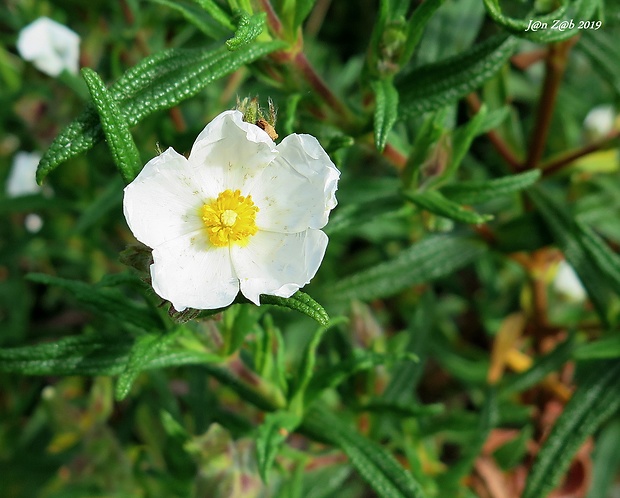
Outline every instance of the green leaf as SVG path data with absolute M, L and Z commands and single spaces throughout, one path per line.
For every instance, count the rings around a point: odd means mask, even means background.
M 406 360 L 415 362 L 417 359 L 413 354 L 405 352 L 397 354 L 385 354 L 362 350 L 353 350 L 353 357 L 348 358 L 329 368 L 323 369 L 315 374 L 308 389 L 311 398 L 318 396 L 323 390 L 333 388 L 337 386 L 351 376 L 361 371 L 368 370 L 377 366 L 396 361 Z
M 143 330 L 159 330 L 162 325 L 158 317 L 151 313 L 150 309 L 140 305 L 129 299 L 117 289 L 97 287 L 83 282 L 70 280 L 39 273 L 31 273 L 26 276 L 29 280 L 47 285 L 54 285 L 67 290 L 82 304 L 88 309 L 108 317 L 116 323 L 128 323 Z
M 468 210 L 464 208 L 460 205 L 444 197 L 442 193 L 436 190 L 431 190 L 422 192 L 404 192 L 404 196 L 423 209 L 438 215 L 457 221 L 474 224 L 482 224 L 492 219 L 493 215 L 481 215 L 474 211 Z
M 416 47 L 421 38 L 427 23 L 438 8 L 443 4 L 445 0 L 426 0 L 415 9 L 407 24 L 407 35 L 403 50 L 401 54 L 399 62 L 401 66 L 407 63 L 413 54 Z
M 485 202 L 500 197 L 512 194 L 527 188 L 534 184 L 541 176 L 540 170 L 534 170 L 526 172 L 507 176 L 500 178 L 484 181 L 465 181 L 442 187 L 441 192 L 450 199 L 456 202 L 467 204 L 473 204 Z
M 439 62 L 419 67 L 398 80 L 396 85 L 400 95 L 400 109 L 403 117 L 414 117 L 425 112 L 438 109 L 454 102 L 479 87 L 498 72 L 514 52 L 517 43 L 515 38 L 498 35 L 462 53 Z
M 119 375 L 126 369 L 135 338 L 128 335 L 115 335 L 88 334 L 63 338 L 51 343 L 23 347 L 0 349 L 0 371 L 19 373 L 25 375 Z M 212 354 L 194 351 L 161 351 L 159 355 L 142 364 L 141 369 L 158 369 L 183 365 L 207 364 L 221 362 L 220 358 Z
M 295 15 L 295 22 L 293 28 L 296 30 L 303 22 L 311 12 L 317 0 L 296 0 L 295 5 L 296 10 Z
M 528 478 L 522 498 L 539 498 L 545 496 L 556 487 L 572 460 L 574 455 L 587 437 L 592 434 L 610 417 L 620 409 L 620 361 L 599 362 L 592 366 L 590 374 L 580 385 L 556 422 L 538 454 Z
M 570 264 L 576 271 L 599 315 L 605 323 L 615 323 L 619 317 L 617 307 L 618 297 L 609 281 L 613 282 L 613 277 L 606 274 L 599 266 L 600 262 L 592 257 L 591 241 L 585 240 L 589 237 L 572 218 L 562 205 L 540 186 L 529 189 L 528 194 L 544 220 L 556 243 L 563 252 Z
M 347 455 L 351 463 L 362 477 L 374 490 L 382 498 L 421 498 L 425 496 L 420 486 L 414 479 L 410 473 L 404 469 L 384 447 L 356 432 L 353 425 L 344 421 L 339 417 L 324 410 L 315 407 L 311 409 L 304 419 L 302 428 L 313 436 L 320 440 L 327 441 L 341 448 Z
M 210 83 L 234 71 L 240 67 L 284 46 L 284 42 L 275 41 L 266 43 L 255 43 L 241 47 L 233 53 L 224 46 L 212 51 L 203 49 L 173 49 L 161 52 L 145 59 L 129 70 L 108 90 L 116 102 L 124 118 L 130 127 L 137 124 L 145 117 L 156 111 L 169 108 L 196 94 Z M 39 183 L 60 164 L 73 157 L 88 150 L 104 138 L 97 114 L 93 106 L 89 105 L 82 114 L 59 134 L 41 159 L 37 172 L 37 179 Z
M 25 375 L 114 375 L 120 373 L 125 366 L 129 351 L 133 342 L 133 338 L 129 336 L 105 336 L 91 334 L 64 338 L 51 343 L 15 348 L 0 349 L 0 371 L 9 372 L 15 372 Z
M 461 237 L 442 235 L 432 235 L 406 249 L 393 259 L 343 279 L 332 287 L 329 292 L 333 300 L 349 300 L 354 299 L 367 300 L 390 296 L 398 293 L 414 285 L 428 282 L 450 274 L 472 262 L 483 254 L 486 250 L 486 246 L 473 240 Z
M 505 376 L 502 382 L 500 391 L 501 397 L 507 397 L 524 391 L 538 384 L 551 373 L 558 371 L 567 362 L 571 360 L 576 345 L 573 335 L 560 344 L 548 354 L 537 358 L 532 366 L 523 372 L 509 376 Z
M 266 414 L 264 421 L 257 430 L 255 439 L 256 443 L 257 460 L 259 472 L 264 482 L 268 483 L 268 474 L 275 460 L 277 454 L 290 432 L 294 431 L 299 425 L 301 421 L 300 416 L 287 411 L 280 411 Z
M 284 298 L 276 296 L 266 295 L 261 295 L 260 298 L 262 304 L 268 304 L 295 310 L 308 316 L 324 326 L 328 325 L 330 320 L 329 316 L 323 307 L 308 295 L 300 291 L 298 291 L 289 298 Z
M 323 230 L 330 236 L 351 228 L 357 228 L 373 220 L 383 217 L 397 216 L 398 214 L 403 213 L 403 208 L 409 209 L 406 204 L 401 195 L 395 194 L 391 194 L 367 201 L 339 206 L 337 210 L 330 217 L 329 223 Z
M 485 443 L 492 429 L 496 426 L 498 417 L 497 406 L 497 398 L 495 390 L 491 388 L 487 391 L 484 404 L 479 415 L 478 422 L 478 426 L 473 440 L 464 446 L 463 453 L 457 462 L 451 465 L 445 476 L 442 477 L 442 481 L 446 481 L 450 485 L 454 485 L 470 473 L 476 459 L 480 454 Z
M 196 0 L 196 3 L 208 5 L 213 8 L 217 9 L 218 19 L 208 13 L 205 8 L 201 9 L 191 4 L 177 0 L 151 0 L 151 1 L 168 7 L 181 13 L 186 20 L 194 25 L 204 34 L 212 39 L 217 40 L 229 35 L 231 31 L 234 31 L 234 27 L 226 14 L 222 12 L 214 2 Z
M 397 119 L 398 105 L 398 93 L 391 79 L 374 80 L 371 84 L 375 97 L 374 130 L 375 144 L 378 151 L 383 151 L 387 142 L 389 133 Z
M 452 136 L 452 152 L 450 160 L 444 172 L 440 175 L 431 179 L 427 182 L 426 188 L 440 184 L 453 177 L 458 169 L 463 159 L 469 150 L 475 137 L 479 135 L 479 131 L 487 115 L 487 107 L 483 104 L 478 113 L 475 114 L 469 122 L 453 131 Z
M 236 31 L 234 37 L 226 41 L 226 45 L 230 51 L 235 51 L 242 47 L 251 43 L 263 30 L 266 18 L 266 12 L 261 12 L 251 16 L 245 12 L 240 12 L 238 19 L 238 26 Z
M 618 52 L 615 36 L 610 33 L 588 31 L 583 34 L 577 47 L 584 52 L 590 59 L 594 68 L 601 74 L 605 81 L 612 85 L 616 94 L 620 96 L 620 55 Z
M 88 68 L 82 68 L 81 73 L 87 85 L 95 107 L 98 113 L 105 137 L 116 165 L 126 183 L 130 183 L 138 173 L 141 167 L 140 156 L 128 126 L 116 103 L 109 93 L 101 79 L 96 72 Z
M 576 229 L 580 236 L 581 242 L 587 254 L 606 277 L 616 293 L 620 294 L 620 256 L 616 253 L 602 240 L 600 236 L 584 223 L 576 218 L 575 223 Z
M 615 335 L 601 339 L 579 346 L 574 353 L 574 358 L 580 360 L 611 359 L 620 358 L 620 336 L 616 334 Z
M 227 30 L 235 32 L 235 27 L 230 18 L 214 0 L 192 0 L 195 2 L 213 18 L 213 19 Z
M 127 363 L 117 381 L 115 391 L 115 397 L 117 401 L 121 401 L 128 395 L 132 385 L 138 375 L 152 359 L 158 356 L 163 346 L 167 345 L 178 333 L 182 329 L 178 327 L 175 332 L 169 332 L 164 335 L 154 334 L 145 335 L 137 339 L 131 349 Z
M 497 23 L 510 32 L 518 36 L 542 43 L 556 42 L 567 39 L 579 33 L 578 20 L 590 20 L 598 4 L 598 0 L 564 0 L 563 5 L 549 14 L 539 17 L 529 17 L 523 20 L 507 17 L 502 12 L 498 0 L 483 0 L 489 16 Z M 554 26 L 554 20 L 567 21 L 573 21 L 573 25 L 561 30 Z M 530 29 L 530 22 L 546 23 L 547 27 L 542 27 L 537 31 Z

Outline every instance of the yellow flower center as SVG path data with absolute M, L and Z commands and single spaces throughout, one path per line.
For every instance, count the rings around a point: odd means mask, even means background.
M 219 194 L 216 200 L 202 206 L 201 215 L 206 227 L 210 242 L 215 246 L 222 247 L 235 243 L 242 245 L 247 244 L 249 237 L 255 235 L 258 230 L 255 222 L 256 214 L 259 210 L 253 202 L 251 196 L 242 196 L 240 191 L 227 189 Z

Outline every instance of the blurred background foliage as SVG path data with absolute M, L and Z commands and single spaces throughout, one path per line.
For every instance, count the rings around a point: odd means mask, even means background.
M 530 1 L 462 0 L 428 1 L 231 0 L 227 2 L 169 0 L 75 1 L 5 0 L 0 9 L 0 182 L 6 186 L 18 152 L 43 153 L 90 101 L 89 89 L 78 75 L 47 76 L 19 57 L 15 46 L 19 30 L 42 15 L 53 18 L 81 35 L 80 66 L 94 69 L 109 86 L 144 59 L 169 48 L 226 54 L 224 66 L 203 70 L 208 84 L 193 81 L 189 99 L 139 101 L 140 119 L 125 114 L 143 163 L 170 146 L 184 154 L 207 122 L 246 96 L 277 105 L 279 136 L 303 132 L 317 136 L 342 172 L 337 206 L 326 229 L 331 241 L 322 267 L 301 301 L 259 307 L 237 303 L 222 313 L 186 322 L 173 318 L 132 267 L 144 270 L 144 254 L 122 251 L 135 242 L 122 216 L 122 179 L 104 142 L 58 163 L 50 150 L 42 190 L 15 197 L 5 187 L 0 194 L 0 490 L 2 497 L 164 496 L 321 498 L 388 497 L 617 497 L 620 437 L 620 301 L 620 193 L 617 104 L 620 93 L 620 7 L 612 1 Z M 548 14 L 551 18 L 600 21 L 599 29 L 546 30 L 525 34 L 522 23 Z M 236 52 L 223 47 L 245 20 L 263 28 L 258 36 L 238 30 Z M 108 91 L 124 112 L 141 94 L 122 101 L 119 88 Z M 239 53 L 283 40 L 242 61 Z M 171 74 L 160 83 L 171 86 L 181 74 Z

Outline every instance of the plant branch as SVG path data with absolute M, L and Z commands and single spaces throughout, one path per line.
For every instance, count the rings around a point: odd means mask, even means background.
M 302 75 L 306 81 L 310 86 L 322 99 L 329 106 L 333 112 L 339 116 L 342 122 L 349 124 L 353 123 L 355 119 L 351 112 L 329 88 L 311 64 L 303 52 L 298 52 L 294 57 L 292 62 L 295 67 Z
M 527 159 L 520 169 L 524 170 L 536 168 L 544 152 L 545 147 L 555 106 L 557 96 L 565 71 L 569 52 L 571 48 L 577 41 L 577 36 L 566 41 L 549 45 L 547 56 L 545 61 L 546 71 L 545 78 L 541 95 L 539 102 L 537 119 L 532 134 Z
M 282 23 L 279 18 L 272 5 L 270 0 L 258 0 L 259 4 L 267 16 L 267 24 L 271 30 L 278 38 L 283 39 L 284 37 L 284 29 Z
M 605 149 L 620 137 L 620 131 L 616 130 L 604 137 L 585 146 L 555 157 L 544 163 L 540 167 L 543 171 L 543 177 L 550 176 L 558 172 L 578 159 L 594 152 Z

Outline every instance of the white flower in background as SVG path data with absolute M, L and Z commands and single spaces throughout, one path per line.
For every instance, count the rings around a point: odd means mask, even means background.
M 156 294 L 171 302 L 178 312 L 187 308 L 212 309 L 231 304 L 240 290 L 250 301 L 259 304 L 259 294 L 289 297 L 313 278 L 324 256 L 328 238 L 320 229 L 327 224 L 329 213 L 336 205 L 335 193 L 340 173 L 315 138 L 309 135 L 290 134 L 277 146 L 260 127 L 243 121 L 240 111 L 227 111 L 217 116 L 198 136 L 187 159 L 170 148 L 147 163 L 135 180 L 125 188 L 124 213 L 130 228 L 137 239 L 153 249 L 152 284 Z
M 586 292 L 574 269 L 564 260 L 559 263 L 555 277 L 553 281 L 553 286 L 556 292 L 575 302 L 580 302 L 585 300 L 587 296 Z
M 600 105 L 591 109 L 584 120 L 584 130 L 595 138 L 600 138 L 605 136 L 611 132 L 614 128 L 616 113 L 614 107 L 611 105 Z
M 6 184 L 6 192 L 9 197 L 15 197 L 39 193 L 42 189 L 36 182 L 36 172 L 38 164 L 41 158 L 40 154 L 36 152 L 19 152 L 14 155 L 12 166 Z
M 57 76 L 64 70 L 77 75 L 79 67 L 79 49 L 80 37 L 74 32 L 61 24 L 46 17 L 41 17 L 24 28 L 20 31 L 17 43 L 18 52 L 23 59 L 32 62 L 37 69 L 53 77 Z

